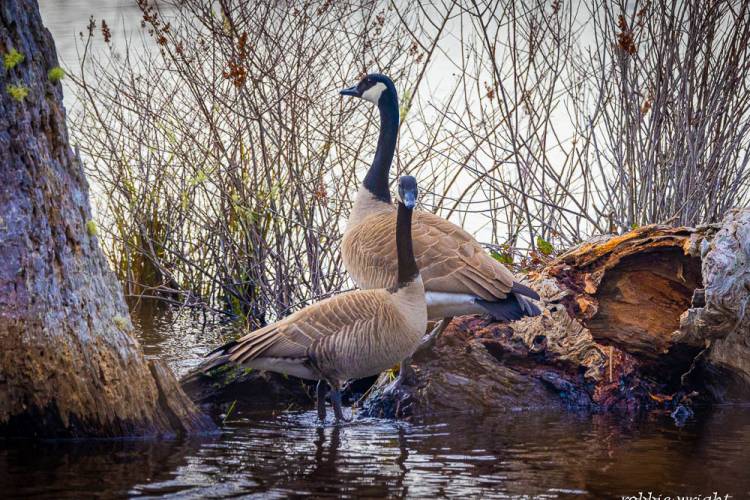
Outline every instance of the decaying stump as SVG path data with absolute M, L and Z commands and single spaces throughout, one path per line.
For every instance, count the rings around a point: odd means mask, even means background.
M 455 318 L 433 350 L 414 357 L 415 378 L 399 385 L 381 376 L 363 405 L 364 414 L 378 416 L 415 416 L 444 411 L 485 411 L 546 406 L 599 411 L 634 411 L 662 406 L 673 411 L 696 400 L 711 401 L 727 394 L 731 387 L 748 386 L 750 362 L 748 299 L 750 292 L 750 210 L 731 211 L 721 225 L 694 228 L 643 227 L 620 236 L 601 237 L 581 245 L 555 259 L 544 270 L 529 276 L 532 285 L 541 293 L 546 305 L 543 315 L 506 325 L 493 323 L 478 317 Z
M 159 435 L 215 430 L 213 423 L 184 395 L 171 372 L 161 363 L 147 363 L 135 338 L 122 292 L 98 244 L 88 200 L 88 190 L 81 165 L 68 144 L 61 85 L 50 71 L 58 65 L 52 37 L 42 24 L 37 4 L 35 0 L 3 0 L 0 4 L 0 126 L 0 436 L 46 436 L 50 437 Z
M 674 341 L 706 349 L 699 359 L 696 373 L 691 379 L 701 379 L 715 399 L 748 401 L 750 397 L 750 209 L 729 211 L 721 225 L 712 237 L 696 240 L 694 252 L 701 256 L 705 290 L 700 291 L 700 306 L 687 311 L 682 315 L 679 330 L 675 335 Z

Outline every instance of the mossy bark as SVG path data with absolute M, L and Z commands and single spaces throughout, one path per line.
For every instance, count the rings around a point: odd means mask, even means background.
M 161 364 L 147 362 L 133 333 L 123 295 L 99 246 L 95 232 L 90 230 L 92 218 L 82 166 L 69 146 L 60 83 L 48 80 L 48 70 L 58 66 L 53 40 L 42 24 L 36 0 L 5 0 L 0 3 L 0 57 L 14 49 L 24 55 L 24 60 L 10 69 L 0 68 L 0 435 L 62 437 L 159 435 L 214 430 L 213 424 L 185 397 L 170 371 Z M 29 93 L 20 101 L 7 92 L 8 85 L 27 87 Z

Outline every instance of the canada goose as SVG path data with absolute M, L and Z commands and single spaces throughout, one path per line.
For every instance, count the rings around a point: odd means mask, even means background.
M 340 389 L 345 381 L 375 375 L 393 366 L 412 353 L 419 345 L 428 324 L 423 285 L 413 254 L 411 235 L 412 212 L 417 198 L 417 185 L 414 177 L 404 176 L 399 181 L 399 200 L 395 235 L 397 254 L 392 287 L 346 292 L 311 305 L 275 323 L 254 331 L 209 353 L 210 360 L 203 372 L 228 363 L 236 363 L 249 367 L 282 373 L 306 379 L 319 380 L 317 392 L 317 406 L 319 419 L 325 419 L 325 382 L 332 388 L 331 397 L 336 420 L 343 419 Z
M 499 320 L 510 321 L 540 314 L 539 308 L 525 298 L 539 299 L 539 295 L 532 289 L 515 281 L 512 273 L 500 263 L 485 252 L 479 243 L 460 227 L 432 213 L 417 211 L 414 216 L 412 233 L 415 256 L 425 287 L 429 320 L 444 318 L 441 329 L 445 327 L 450 317 L 457 315 L 487 313 Z M 388 175 L 394 154 L 399 124 L 399 110 L 396 87 L 387 76 L 380 74 L 368 74 L 357 85 L 340 91 L 341 95 L 358 97 L 376 104 L 380 112 L 380 132 L 374 159 L 359 190 L 343 237 L 342 254 L 344 266 L 361 289 L 390 287 L 394 282 L 396 259 L 396 246 L 392 236 L 396 215 L 389 192 Z

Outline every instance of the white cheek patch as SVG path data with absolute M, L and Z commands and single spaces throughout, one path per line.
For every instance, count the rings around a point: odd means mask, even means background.
M 362 98 L 375 104 L 377 104 L 380 97 L 383 92 L 387 88 L 385 84 L 381 82 L 377 82 L 374 86 L 371 87 L 362 94 Z

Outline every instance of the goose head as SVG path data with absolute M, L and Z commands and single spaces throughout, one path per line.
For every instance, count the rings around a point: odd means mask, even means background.
M 388 77 L 382 74 L 376 73 L 366 75 L 356 85 L 339 91 L 340 95 L 358 97 L 373 103 L 379 106 L 384 103 L 389 102 L 397 102 L 397 92 L 393 81 Z
M 418 195 L 418 188 L 416 179 L 413 176 L 406 175 L 399 177 L 398 190 L 399 198 L 406 208 L 410 209 L 414 209 Z

